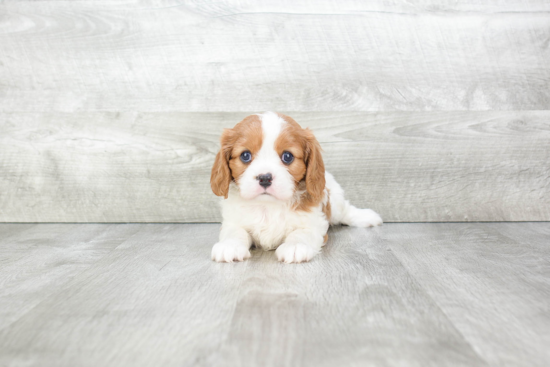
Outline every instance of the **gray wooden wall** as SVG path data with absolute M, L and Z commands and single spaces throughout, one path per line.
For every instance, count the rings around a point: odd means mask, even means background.
M 209 191 L 209 173 L 222 128 L 232 126 L 248 114 L 268 110 L 283 111 L 315 131 L 325 151 L 326 166 L 344 186 L 352 203 L 377 209 L 386 221 L 501 221 L 550 220 L 550 2 L 541 0 L 459 1 L 325 1 L 177 1 L 173 0 L 51 1 L 6 1 L 0 2 L 0 221 L 7 222 L 181 222 L 219 221 L 217 198 Z

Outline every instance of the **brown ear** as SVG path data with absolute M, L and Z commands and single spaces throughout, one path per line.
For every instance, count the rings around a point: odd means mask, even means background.
M 220 196 L 228 197 L 229 187 L 232 180 L 231 171 L 229 165 L 229 161 L 231 157 L 232 143 L 231 139 L 232 133 L 232 129 L 225 129 L 220 139 L 221 147 L 215 158 L 214 164 L 212 168 L 210 181 L 212 190 L 215 195 Z
M 305 180 L 306 184 L 306 190 L 314 201 L 317 202 L 322 200 L 325 187 L 325 171 L 324 164 L 321 153 L 321 148 L 319 143 L 313 134 L 309 129 L 305 129 L 307 137 L 307 144 L 306 151 L 307 155 L 306 164 L 306 176 Z

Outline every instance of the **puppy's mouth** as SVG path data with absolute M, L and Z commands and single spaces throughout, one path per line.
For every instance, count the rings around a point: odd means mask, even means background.
M 273 193 L 266 192 L 268 191 L 267 190 L 262 192 L 257 196 L 258 199 L 263 200 L 269 200 L 276 199 L 276 195 L 275 197 Z

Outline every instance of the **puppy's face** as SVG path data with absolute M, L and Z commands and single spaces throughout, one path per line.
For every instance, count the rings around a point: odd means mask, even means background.
M 221 139 L 221 148 L 216 157 L 211 176 L 211 188 L 216 195 L 227 197 L 230 183 L 235 182 L 239 189 L 240 196 L 246 200 L 287 201 L 296 199 L 295 191 L 306 186 L 303 199 L 315 204 L 321 200 L 325 184 L 324 167 L 319 144 L 309 129 L 303 129 L 290 117 L 269 112 L 261 115 L 250 115 L 233 128 L 224 130 Z

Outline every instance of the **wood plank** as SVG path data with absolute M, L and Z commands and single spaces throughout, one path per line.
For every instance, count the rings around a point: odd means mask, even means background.
M 11 224 L 1 223 L 0 228 L 4 231 L 8 231 L 4 227 L 20 226 L 20 229 L 14 229 L 10 231 L 11 235 L 2 236 L 0 239 L 0 265 L 4 266 L 9 263 L 26 256 L 26 252 L 38 243 L 50 245 L 54 243 L 57 237 L 64 235 L 72 230 L 73 227 L 63 224 L 53 224 L 48 226 L 44 226 L 37 224 L 26 224 L 22 223 L 16 224 Z
M 547 36 L 550 31 L 550 8 L 547 1 L 499 1 L 488 4 L 480 1 L 425 1 L 418 3 L 379 0 L 366 2 L 340 1 L 337 7 L 329 0 L 262 2 L 245 1 L 201 2 L 117 0 L 113 1 L 7 1 L 0 3 L 0 49 L 1 111 L 241 111 L 270 109 L 281 110 L 367 111 L 424 110 L 546 110 L 550 104 L 550 52 Z
M 369 230 L 346 227 L 335 227 L 322 254 L 309 263 L 296 266 L 278 263 L 273 252 L 255 251 L 240 289 L 240 294 L 228 338 L 219 352 L 211 355 L 204 365 L 219 366 L 348 366 L 387 365 L 425 366 L 430 365 L 477 366 L 486 364 L 476 353 L 385 245 L 380 234 L 393 227 Z
M 3 223 L 0 226 L 0 244 L 2 244 L 6 241 L 11 239 L 19 235 L 19 234 L 32 228 L 36 225 L 35 224 L 11 223 Z
M 424 292 L 381 240 L 381 233 L 392 226 L 371 230 L 338 227 L 332 232 L 330 242 L 323 254 L 310 263 L 296 266 L 278 263 L 273 252 L 254 251 L 252 259 L 244 263 L 218 264 L 209 259 L 211 245 L 216 239 L 219 225 L 207 224 L 140 224 L 140 231 L 87 270 L 76 277 L 0 333 L 0 364 L 73 366 L 77 365 L 186 366 L 238 365 L 287 366 L 381 365 L 402 364 L 417 366 L 449 364 L 471 366 L 485 365 L 445 316 Z
M 67 283 L 80 273 L 91 266 L 138 230 L 138 225 L 106 225 L 90 224 L 86 225 L 64 224 L 43 224 L 34 226 L 32 231 L 28 230 L 10 241 L 2 241 L 0 251 L 0 329 L 6 328 L 31 310 L 48 297 L 56 293 Z
M 253 251 L 251 259 L 245 263 L 219 264 L 209 259 L 211 246 L 216 240 L 219 224 L 60 225 L 35 224 L 31 230 L 41 227 L 50 238 L 51 228 L 72 228 L 40 248 L 39 241 L 26 249 L 30 258 L 43 258 L 46 268 L 36 261 L 18 261 L 19 274 L 27 275 L 0 303 L 0 309 L 27 291 L 27 302 L 40 299 L 30 310 L 0 331 L 0 365 L 55 366 L 97 365 L 138 366 L 152 365 L 175 366 L 333 366 L 394 365 L 417 366 L 463 365 L 472 366 L 546 366 L 550 357 L 547 347 L 550 340 L 550 268 L 548 264 L 550 249 L 545 234 L 550 233 L 550 223 L 426 223 L 420 224 L 389 224 L 373 229 L 334 227 L 323 253 L 307 264 L 291 265 L 277 263 L 274 252 Z M 38 282 L 69 265 L 76 266 L 116 243 L 120 245 L 44 297 L 41 289 L 29 287 L 30 281 Z M 16 240 L 25 245 L 30 229 L 20 233 Z M 511 233 L 524 240 L 517 242 Z
M 85 365 L 94 366 L 116 365 L 141 366 L 149 365 L 176 366 L 196 366 L 205 355 L 218 348 L 227 333 L 238 294 L 237 290 L 248 263 L 229 265 L 210 261 L 211 245 L 216 241 L 219 224 L 178 225 L 170 224 L 139 224 L 140 230 L 90 268 L 77 276 L 8 327 L 0 331 L 0 364 L 75 366 Z
M 208 222 L 220 220 L 218 200 L 209 189 L 210 168 L 219 145 L 219 136 L 223 128 L 232 126 L 249 112 L 201 113 L 139 113 L 93 112 L 71 113 L 15 113 L 0 113 L 0 165 L 2 172 L 0 179 L 0 221 L 9 222 Z M 312 127 L 323 147 L 326 166 L 343 186 L 352 203 L 377 210 L 386 221 L 550 221 L 550 111 L 473 111 L 433 112 L 287 112 L 305 127 Z
M 550 227 L 547 222 L 532 222 L 528 223 L 508 223 L 507 225 L 503 226 L 498 223 L 485 223 L 486 226 L 498 232 L 502 235 L 508 237 L 522 246 L 533 247 L 539 252 L 543 253 L 549 251 L 550 241 Z M 546 256 L 542 258 L 550 262 L 550 256 Z
M 550 273 L 548 237 L 536 240 L 532 236 L 529 242 L 512 240 L 500 232 L 512 228 L 525 238 L 533 232 L 524 224 L 466 224 L 449 223 L 445 224 L 403 224 L 391 226 L 391 231 L 385 231 L 383 237 L 391 250 L 436 303 L 479 355 L 492 366 L 547 366 L 550 359 L 550 352 L 547 347 L 550 343 Z M 539 223 L 537 227 L 550 230 L 550 223 Z

